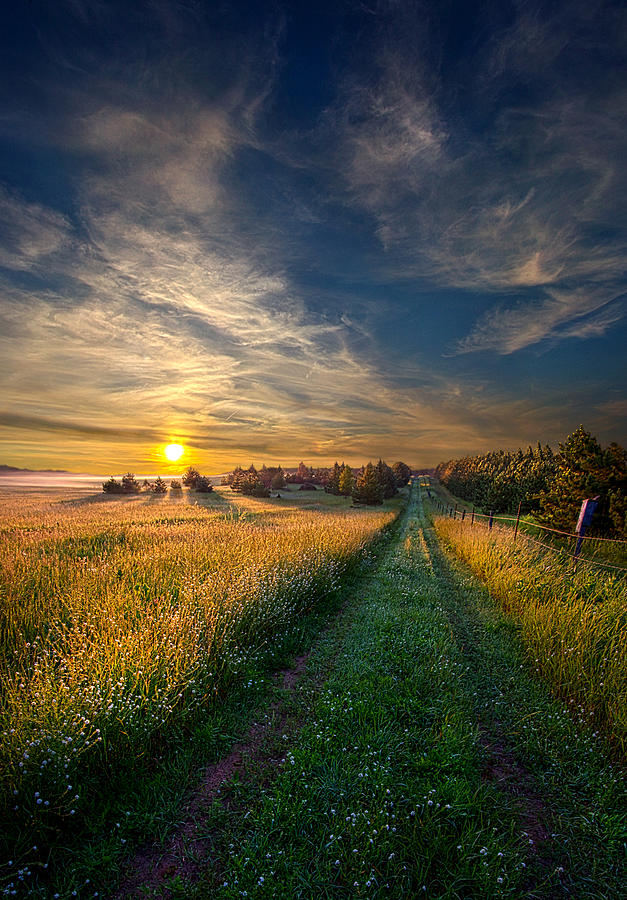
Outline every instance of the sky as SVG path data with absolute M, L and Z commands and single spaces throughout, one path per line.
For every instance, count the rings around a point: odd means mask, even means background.
M 0 464 L 81 472 L 174 471 L 189 463 L 211 474 L 241 465 L 360 463 L 381 457 L 423 468 L 470 453 L 561 441 L 581 424 L 606 443 L 627 444 L 626 349 L 627 15 L 622 2 L 319 0 L 315 3 L 175 0 L 29 0 L 4 8 L 0 63 Z M 187 447 L 180 464 L 165 465 L 162 447 L 174 441 Z

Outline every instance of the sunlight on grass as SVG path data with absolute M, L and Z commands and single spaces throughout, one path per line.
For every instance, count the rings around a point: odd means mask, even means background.
M 511 530 L 494 527 L 492 531 L 448 518 L 438 517 L 434 520 L 437 532 L 486 584 L 508 613 L 520 623 L 522 639 L 532 657 L 532 663 L 560 695 L 570 701 L 579 717 L 595 722 L 624 754 L 627 750 L 627 646 L 625 642 L 625 630 L 627 626 L 627 597 L 625 580 L 612 575 L 582 567 L 573 575 L 571 563 L 565 563 L 549 552 L 534 549 L 522 540 L 513 543 Z
M 160 736 L 194 718 L 201 709 L 214 702 L 255 663 L 272 655 L 299 625 L 299 618 L 338 586 L 343 575 L 361 558 L 382 527 L 394 519 L 395 512 L 330 508 L 316 511 L 219 494 L 198 506 L 188 498 L 158 502 L 144 495 L 117 500 L 83 499 L 67 502 L 37 496 L 5 503 L 0 536 L 0 639 L 2 818 L 36 833 L 56 828 L 76 817 L 115 764 L 129 765 L 148 754 Z

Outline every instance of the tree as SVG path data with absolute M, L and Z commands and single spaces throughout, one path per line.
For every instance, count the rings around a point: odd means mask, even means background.
M 134 474 L 129 472 L 125 474 L 122 478 L 122 488 L 124 493 L 129 494 L 135 493 L 139 493 L 141 488 L 139 484 L 136 480 Z
M 152 486 L 152 491 L 157 494 L 165 494 L 167 491 L 167 484 L 159 475 L 156 480 Z
M 285 478 L 284 473 L 281 467 L 282 466 L 278 466 L 276 472 L 272 478 L 271 482 L 271 486 L 273 490 L 279 490 L 285 488 Z
M 115 494 L 119 494 L 124 492 L 123 485 L 111 476 L 106 482 L 103 482 L 103 492 L 108 493 Z
M 173 479 L 170 483 L 170 491 L 176 493 L 180 493 L 182 490 L 182 485 L 179 480 Z
M 350 466 L 344 465 L 339 478 L 338 491 L 339 494 L 345 496 L 351 496 L 354 484 L 353 474 Z
M 341 468 L 338 462 L 336 461 L 331 471 L 324 490 L 328 493 L 336 495 L 340 493 L 339 487 L 341 474 Z
M 293 477 L 294 483 L 303 483 L 309 481 L 311 476 L 310 473 L 310 469 L 301 461 L 298 466 L 297 471 Z
M 391 468 L 380 458 L 375 468 L 381 485 L 383 489 L 383 495 L 386 500 L 396 495 L 397 491 L 397 487 L 396 480 Z
M 193 490 L 194 489 L 197 493 L 198 492 L 208 493 L 213 491 L 213 486 L 209 478 L 205 476 L 200 475 L 196 478 Z
M 401 461 L 400 461 L 393 464 L 392 469 L 396 482 L 398 488 L 404 487 L 408 483 L 411 476 L 411 468 Z
M 380 482 L 376 467 L 369 461 L 361 475 L 357 480 L 353 489 L 352 497 L 355 504 L 362 505 L 381 505 L 383 501 L 384 490 Z
M 182 484 L 190 488 L 194 488 L 196 479 L 200 477 L 200 473 L 193 467 L 189 466 L 186 470 L 182 478 Z
M 541 511 L 539 517 L 541 521 L 557 529 L 574 532 L 583 499 L 608 493 L 607 475 L 604 471 L 604 452 L 596 439 L 580 425 L 559 447 L 556 470 L 546 490 L 541 493 L 540 500 Z

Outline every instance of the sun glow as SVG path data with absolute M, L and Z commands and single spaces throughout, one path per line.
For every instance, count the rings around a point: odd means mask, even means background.
M 164 451 L 166 458 L 172 462 L 176 462 L 180 459 L 184 452 L 184 447 L 179 444 L 170 444 L 165 447 Z

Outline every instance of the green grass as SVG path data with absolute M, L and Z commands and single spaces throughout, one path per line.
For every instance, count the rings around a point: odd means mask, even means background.
M 225 704 L 188 731 L 182 730 L 161 758 L 156 754 L 143 782 L 125 776 L 114 782 L 102 810 L 92 812 L 93 839 L 79 848 L 76 841 L 45 891 L 42 876 L 40 896 L 112 895 L 125 859 L 132 870 L 136 848 L 146 840 L 167 841 L 187 819 L 184 797 L 196 769 L 223 756 L 234 742 L 246 735 L 250 722 L 275 715 L 269 703 L 281 701 L 287 717 L 281 729 L 269 729 L 262 753 L 253 754 L 190 833 L 181 859 L 155 893 L 176 898 L 382 898 L 530 898 L 580 897 L 615 900 L 623 896 L 627 828 L 624 773 L 613 763 L 604 740 L 564 702 L 554 696 L 526 655 L 517 626 L 464 564 L 442 549 L 415 493 L 408 509 L 359 574 L 355 573 L 327 605 L 315 610 L 284 653 L 302 652 L 344 600 L 343 609 L 317 642 L 294 692 L 277 687 L 257 668 Z M 142 896 L 154 894 L 147 884 Z
M 262 898 L 434 897 L 452 898 L 581 896 L 618 899 L 622 890 L 625 830 L 624 781 L 608 759 L 603 742 L 576 721 L 527 666 L 515 629 L 466 569 L 444 556 L 418 508 L 411 506 L 398 541 L 311 658 L 308 673 L 292 702 L 294 730 L 279 736 L 273 752 L 281 760 L 275 771 L 259 773 L 257 763 L 227 786 L 228 801 L 214 805 L 213 816 L 201 826 L 212 833 L 213 847 L 201 878 L 177 887 L 185 897 Z
M 627 752 L 627 646 L 625 640 L 627 625 L 627 581 L 612 574 L 582 566 L 573 574 L 572 564 L 543 549 L 527 544 L 522 535 L 515 544 L 510 530 L 494 527 L 492 531 L 448 518 L 437 517 L 435 523 L 437 532 L 486 584 L 519 629 L 529 662 L 573 708 L 573 713 L 600 728 L 614 744 L 623 761 Z

